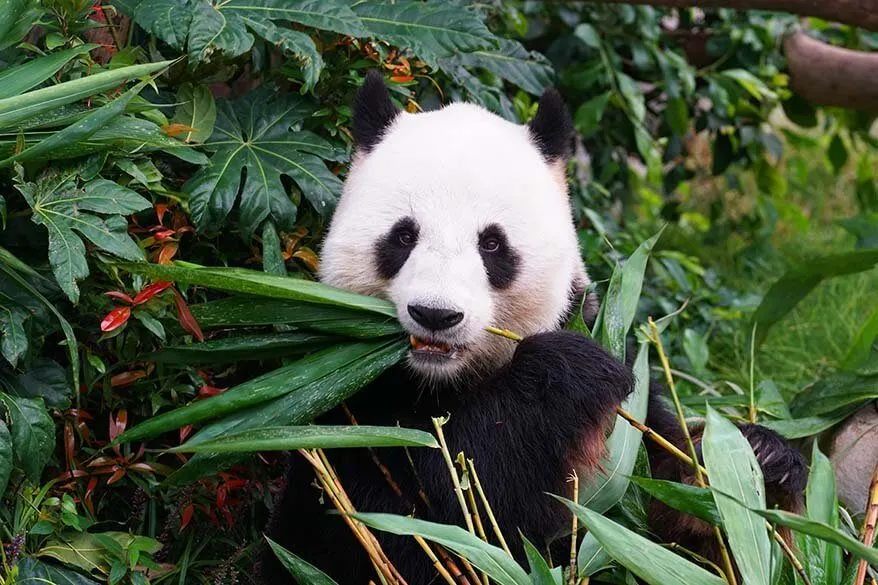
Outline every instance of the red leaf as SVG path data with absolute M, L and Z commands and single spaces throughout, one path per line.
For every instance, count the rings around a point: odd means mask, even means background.
M 111 441 L 115 440 L 117 436 L 123 432 L 127 426 L 127 411 L 123 409 L 114 417 L 110 413 L 109 436 Z
M 190 522 L 193 516 L 194 512 L 194 507 L 191 503 L 181 512 L 181 524 L 180 531 L 182 532 L 187 526 Z
M 399 76 L 390 76 L 390 80 L 396 83 L 406 83 L 411 82 L 415 77 L 411 75 L 401 75 Z
M 174 284 L 169 281 L 159 281 L 148 286 L 141 290 L 134 298 L 132 302 L 136 305 L 142 304 L 150 300 L 160 293 L 172 286 Z
M 199 390 L 199 396 L 205 398 L 212 397 L 220 394 L 226 390 L 225 388 L 219 388 L 207 385 L 203 385 Z
M 114 472 L 111 477 L 107 481 L 107 485 L 110 485 L 122 479 L 126 474 L 126 469 L 119 466 Z
M 99 326 L 102 332 L 110 332 L 120 327 L 126 323 L 130 317 L 131 313 L 130 307 L 118 307 L 109 312 L 104 318 Z
M 103 293 L 107 296 L 121 300 L 128 303 L 133 303 L 134 301 L 130 296 L 120 291 L 110 291 Z
M 154 235 L 155 240 L 160 242 L 168 239 L 176 234 L 175 230 L 167 229 L 162 229 L 164 230 L 157 231 Z
M 178 250 L 178 246 L 176 242 L 169 242 L 162 247 L 159 252 L 156 260 L 158 264 L 170 264 L 172 259 L 176 255 Z
M 182 444 L 191 433 L 193 429 L 193 425 L 187 425 L 179 428 L 179 442 Z
M 164 203 L 159 203 L 155 205 L 155 209 L 157 217 L 158 223 L 162 224 L 164 215 L 168 212 L 168 205 Z
M 199 341 L 204 341 L 204 335 L 197 321 L 192 314 L 185 300 L 179 292 L 175 290 L 175 302 L 178 314 L 178 320 L 186 331 L 190 333 Z
M 63 473 L 55 478 L 59 481 L 64 481 L 70 479 L 88 476 L 88 472 L 84 470 L 79 469 L 75 469 Z
M 133 371 L 123 372 L 110 378 L 111 386 L 115 387 L 128 385 L 147 376 L 146 370 L 134 370 Z

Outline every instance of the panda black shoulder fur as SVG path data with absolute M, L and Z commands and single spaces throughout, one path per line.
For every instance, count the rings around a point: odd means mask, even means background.
M 587 337 L 561 329 L 589 281 L 580 253 L 568 198 L 565 168 L 574 137 L 570 117 L 557 91 L 547 90 L 530 125 L 515 125 L 473 104 L 454 104 L 432 112 L 412 114 L 396 110 L 379 74 L 371 71 L 355 100 L 354 130 L 357 151 L 322 251 L 321 281 L 339 287 L 392 300 L 413 344 L 406 363 L 383 374 L 347 403 L 359 423 L 431 429 L 431 417 L 451 415 L 444 430 L 451 450 L 473 459 L 501 528 L 520 560 L 523 554 L 519 533 L 542 549 L 570 524 L 569 512 L 546 493 L 567 494 L 572 470 L 587 478 L 597 467 L 616 408 L 633 389 L 632 371 Z M 394 481 L 389 481 L 368 450 L 342 449 L 328 453 L 355 507 L 361 511 L 399 513 L 443 523 L 461 524 L 463 520 L 441 453 L 426 449 L 375 451 Z M 293 457 L 285 489 L 270 520 L 269 536 L 344 584 L 365 584 L 374 576 L 372 567 L 350 530 L 315 486 L 311 469 L 300 457 Z M 807 473 L 801 456 L 771 432 L 755 427 L 747 431 L 767 469 L 768 487 L 794 505 Z M 426 584 L 434 579 L 431 563 L 411 538 L 379 534 L 384 550 L 410 584 Z M 704 530 L 697 522 L 679 523 L 668 508 L 655 507 L 656 531 L 680 540 Z M 660 451 L 649 449 L 655 475 L 678 479 L 686 473 Z M 269 552 L 262 560 L 263 581 L 268 584 L 292 583 Z M 676 423 L 653 398 L 649 422 L 673 437 Z M 520 345 L 485 332 L 485 326 L 501 326 L 526 336 Z M 330 412 L 321 422 L 348 423 L 345 413 Z

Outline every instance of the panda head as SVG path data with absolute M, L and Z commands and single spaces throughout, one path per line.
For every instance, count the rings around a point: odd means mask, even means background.
M 571 214 L 564 170 L 572 145 L 571 119 L 557 91 L 549 90 L 542 97 L 534 119 L 528 126 L 516 125 L 473 104 L 454 104 L 432 112 L 412 114 L 396 109 L 379 74 L 371 71 L 355 99 L 353 132 L 357 151 L 322 249 L 321 280 L 327 284 L 393 301 L 400 321 L 411 336 L 410 366 L 428 381 L 450 381 L 466 376 L 487 374 L 506 363 L 514 351 L 514 343 L 485 331 L 488 326 L 504 328 L 525 336 L 559 328 L 567 314 L 574 294 L 588 283 Z

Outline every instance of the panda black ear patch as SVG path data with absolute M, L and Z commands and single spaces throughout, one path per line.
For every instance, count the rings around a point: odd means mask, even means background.
M 528 125 L 530 135 L 546 160 L 550 162 L 568 159 L 573 153 L 574 130 L 571 116 L 559 92 L 553 88 L 547 88 L 541 97 L 536 114 Z
M 399 111 L 393 104 L 380 72 L 373 69 L 367 73 L 364 85 L 357 92 L 354 103 L 353 128 L 353 135 L 356 146 L 362 152 L 367 152 L 379 143 L 384 133 L 399 113 Z

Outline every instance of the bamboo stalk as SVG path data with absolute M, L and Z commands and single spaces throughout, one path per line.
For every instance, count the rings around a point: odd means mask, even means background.
M 474 465 L 474 461 L 469 458 L 468 463 L 471 477 L 474 483 L 494 532 L 504 551 L 511 556 L 513 556 L 507 544 L 483 489 Z
M 466 493 L 469 505 L 476 529 L 480 538 L 487 543 L 489 542 L 479 512 L 478 505 L 475 498 L 473 486 L 471 481 L 469 481 L 469 472 L 467 466 L 466 459 L 462 451 L 457 457 L 456 461 L 461 470 L 462 477 L 467 481 L 467 486 Z M 484 584 L 489 585 L 490 582 L 487 573 L 482 572 L 481 577 Z
M 577 542 L 578 518 L 576 514 L 572 514 L 572 522 L 571 543 L 569 569 L 569 585 L 576 585 L 577 575 Z M 578 475 L 574 468 L 571 478 L 573 485 L 573 494 L 572 501 L 578 505 L 579 480 Z
M 878 465 L 876 465 L 873 474 L 870 487 L 870 495 L 863 527 L 862 541 L 866 546 L 871 547 L 875 540 L 876 534 L 876 524 L 878 524 Z M 863 585 L 865 581 L 868 565 L 867 560 L 861 560 L 859 564 L 855 581 L 855 585 Z
M 454 489 L 469 532 L 475 535 L 475 531 L 472 518 L 466 503 L 458 476 L 446 443 L 442 427 L 444 420 L 434 416 L 432 419 L 440 445 L 441 450 L 451 477 Z
M 780 545 L 782 551 L 787 557 L 794 569 L 802 580 L 805 585 L 812 585 L 808 576 L 803 566 L 788 543 L 783 538 L 768 522 L 772 535 L 772 536 L 776 542 Z
M 503 329 L 489 326 L 490 327 L 485 327 L 485 330 L 490 333 L 503 337 L 516 342 L 520 342 L 525 338 L 507 329 Z
M 435 569 L 449 585 L 458 585 L 454 580 L 450 574 L 442 564 L 430 547 L 428 543 L 420 536 L 414 534 L 414 538 L 431 560 Z

